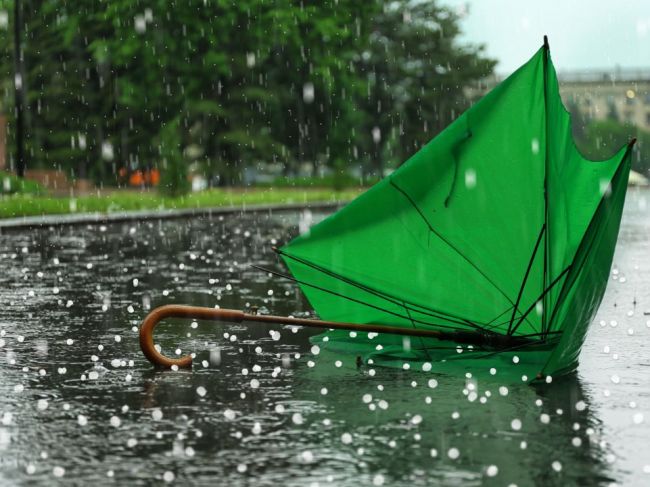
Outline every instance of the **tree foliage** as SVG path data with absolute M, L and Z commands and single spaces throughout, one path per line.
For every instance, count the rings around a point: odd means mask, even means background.
M 23 45 L 26 76 L 28 167 L 62 168 L 74 177 L 91 178 L 101 184 L 116 184 L 117 169 L 161 169 L 164 181 L 182 191 L 187 185 L 175 183 L 192 167 L 200 170 L 211 184 L 241 184 L 244 169 L 279 161 L 287 175 L 298 173 L 308 162 L 315 174 L 323 170 L 338 172 L 354 166 L 376 176 L 408 157 L 465 108 L 464 87 L 491 71 L 494 63 L 483 57 L 480 49 L 458 45 L 459 17 L 436 2 L 328 0 L 322 2 L 245 0 L 156 0 L 145 2 L 134 0 L 23 0 Z M 12 114 L 13 44 L 10 27 L 0 32 L 0 72 L 5 81 L 3 105 L 7 114 Z M 0 9 L 11 12 L 14 0 L 0 0 Z

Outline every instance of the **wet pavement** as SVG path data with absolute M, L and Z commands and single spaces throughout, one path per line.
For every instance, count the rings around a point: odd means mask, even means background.
M 247 309 L 253 305 L 274 314 L 306 315 L 311 309 L 294 284 L 252 268 L 251 264 L 282 270 L 270 247 L 284 242 L 325 215 L 322 211 L 287 211 L 205 216 L 179 220 L 82 225 L 15 231 L 0 235 L 0 484 L 149 485 L 159 482 L 211 485 L 355 486 L 360 485 L 648 485 L 650 479 L 650 280 L 650 191 L 630 190 L 609 287 L 585 345 L 577 373 L 540 386 L 501 382 L 499 376 L 478 380 L 459 375 L 355 366 L 355 357 L 326 351 L 313 355 L 309 338 L 316 330 L 175 321 L 161 324 L 155 336 L 167 354 L 197 352 L 193 371 L 155 371 L 139 351 L 137 327 L 150 308 L 168 303 Z

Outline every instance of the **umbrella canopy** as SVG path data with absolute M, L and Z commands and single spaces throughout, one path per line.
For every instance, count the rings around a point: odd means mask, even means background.
M 631 143 L 606 160 L 593 162 L 581 156 L 572 139 L 570 117 L 562 102 L 547 42 L 529 61 L 468 110 L 393 173 L 351 203 L 278 250 L 317 313 L 325 320 L 447 330 L 465 330 L 533 338 L 538 372 L 553 374 L 574 369 L 587 329 L 604 294 L 618 232 L 631 162 Z M 419 339 L 406 350 L 412 359 L 430 360 L 435 341 Z M 331 338 L 355 348 L 354 338 L 339 333 Z M 473 355 L 484 360 L 487 354 L 475 349 Z M 436 354 L 437 359 L 446 360 L 447 355 Z M 517 352 L 531 351 L 527 345 Z M 370 355 L 377 355 L 376 345 Z

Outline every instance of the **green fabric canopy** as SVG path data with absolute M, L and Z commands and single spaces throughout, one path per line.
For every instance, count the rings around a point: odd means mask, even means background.
M 570 117 L 561 101 L 556 73 L 546 44 L 525 64 L 461 116 L 389 176 L 336 213 L 281 248 L 279 252 L 319 316 L 326 320 L 446 330 L 464 330 L 531 337 L 536 344 L 515 351 L 520 355 L 535 349 L 535 371 L 550 375 L 574 369 L 587 330 L 605 290 L 621 218 L 630 166 L 631 143 L 605 161 L 589 161 L 580 154 L 572 138 Z M 457 355 L 452 343 L 449 352 L 431 352 L 445 348 L 434 340 L 413 339 L 407 348 L 388 336 L 392 348 L 375 339 L 364 355 L 368 358 L 444 361 Z M 359 353 L 359 339 L 344 333 L 332 333 L 329 339 Z M 500 353 L 473 350 L 462 357 L 498 360 Z

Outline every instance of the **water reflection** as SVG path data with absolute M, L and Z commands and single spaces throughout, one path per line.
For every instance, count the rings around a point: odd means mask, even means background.
M 496 378 L 447 375 L 357 366 L 354 355 L 310 352 L 312 331 L 277 327 L 272 332 L 262 327 L 182 322 L 164 323 L 155 337 L 167 354 L 197 351 L 194 371 L 154 372 L 139 351 L 136 328 L 149 308 L 170 302 L 246 309 L 252 305 L 281 314 L 305 313 L 310 308 L 291 282 L 284 282 L 249 267 L 252 263 L 271 268 L 279 263 L 268 247 L 288 240 L 307 219 L 319 220 L 323 214 L 294 212 L 161 222 L 53 229 L 0 235 L 0 303 L 0 468 L 0 482 L 37 482 L 50 484 L 60 479 L 148 486 L 153 479 L 203 484 L 219 482 L 225 485 L 488 485 L 604 485 L 631 477 L 612 464 L 611 434 L 598 418 L 603 411 L 602 398 L 595 399 L 594 386 L 575 375 L 536 387 L 501 382 Z

